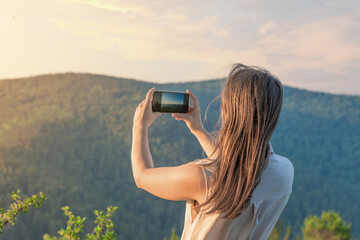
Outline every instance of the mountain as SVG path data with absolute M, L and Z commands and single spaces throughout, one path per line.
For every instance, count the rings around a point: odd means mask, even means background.
M 93 209 L 105 210 L 108 205 L 119 206 L 115 219 L 119 239 L 160 239 L 171 234 L 172 227 L 181 235 L 185 203 L 161 200 L 136 187 L 132 178 L 130 162 L 131 131 L 133 114 L 136 107 L 144 98 L 146 92 L 153 86 L 160 90 L 191 90 L 198 96 L 203 115 L 208 105 L 221 91 L 221 79 L 208 81 L 170 84 L 156 84 L 128 79 L 88 74 L 66 73 L 0 81 L 0 195 L 4 208 L 9 204 L 11 191 L 18 189 L 28 195 L 43 191 L 48 198 L 40 209 L 30 210 L 28 216 L 19 216 L 19 221 L 2 235 L 0 239 L 41 239 L 44 233 L 56 234 L 66 223 L 66 219 L 60 208 L 67 205 L 77 214 L 87 218 L 85 225 L 92 227 Z M 305 217 L 309 215 L 317 215 L 326 210 L 336 210 L 346 222 L 351 222 L 354 236 L 360 236 L 360 162 L 360 97 L 320 93 L 284 87 L 284 104 L 278 127 L 271 139 L 275 152 L 290 159 L 295 169 L 293 193 L 280 219 L 291 226 L 298 233 Z M 169 115 L 163 114 L 150 129 L 150 146 L 155 166 L 172 166 L 204 157 L 203 151 L 184 123 L 173 120 Z M 219 116 L 219 102 L 215 101 L 209 108 L 205 127 L 211 132 Z

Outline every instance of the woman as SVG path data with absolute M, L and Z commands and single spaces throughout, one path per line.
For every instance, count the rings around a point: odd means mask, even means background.
M 166 167 L 154 168 L 148 144 L 148 129 L 160 113 L 152 112 L 151 105 L 151 99 L 154 88 L 147 93 L 146 98 L 137 108 L 134 117 L 132 151 L 131 155 L 134 178 L 137 186 L 161 198 L 172 200 L 187 200 L 184 227 L 181 239 L 267 239 L 287 202 L 292 190 L 293 174 L 293 166 L 289 160 L 274 153 L 269 141 L 278 122 L 282 105 L 283 91 L 281 82 L 264 69 L 235 64 L 232 69 L 224 85 L 221 95 L 221 126 L 215 140 L 207 133 L 202 124 L 198 100 L 194 94 L 187 90 L 193 100 L 194 105 L 187 114 L 173 114 L 174 119 L 185 121 L 190 131 L 195 135 L 208 157 L 208 158 L 173 167 Z

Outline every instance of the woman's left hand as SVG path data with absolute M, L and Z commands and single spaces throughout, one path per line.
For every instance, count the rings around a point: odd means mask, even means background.
M 159 112 L 153 112 L 152 109 L 152 102 L 151 104 L 153 94 L 155 90 L 155 88 L 151 88 L 148 92 L 145 99 L 140 103 L 136 109 L 134 116 L 133 123 L 133 129 L 138 128 L 145 128 L 146 131 L 149 127 L 150 127 L 154 120 L 160 116 L 162 114 Z

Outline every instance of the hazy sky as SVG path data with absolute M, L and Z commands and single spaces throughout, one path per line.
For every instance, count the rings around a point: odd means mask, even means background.
M 157 1 L 140 0 L 0 0 L 0 79 L 30 76 L 37 74 L 65 72 L 71 71 L 96 73 L 156 82 L 179 82 L 210 79 L 226 76 L 232 63 L 239 62 L 250 65 L 263 66 L 279 77 L 284 85 L 335 93 L 360 94 L 360 0 L 354 0 L 231 0 L 161 0 Z

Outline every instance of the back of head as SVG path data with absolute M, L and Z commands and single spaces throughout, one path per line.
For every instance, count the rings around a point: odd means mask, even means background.
M 251 67 L 236 63 L 233 67 L 224 85 L 221 97 L 221 125 L 215 150 L 216 154 L 216 160 L 212 163 L 216 165 L 216 169 L 212 183 L 212 192 L 208 200 L 203 204 L 209 213 L 218 212 L 224 213 L 224 218 L 233 218 L 239 216 L 248 206 L 251 200 L 252 194 L 255 188 L 260 181 L 261 175 L 268 162 L 269 152 L 269 142 L 272 135 L 278 122 L 281 110 L 283 97 L 283 90 L 281 82 L 266 70 L 258 67 Z

